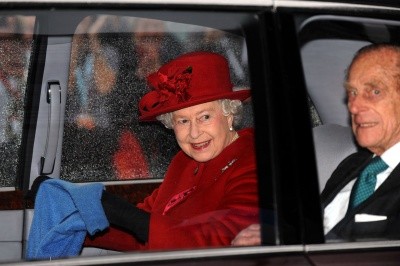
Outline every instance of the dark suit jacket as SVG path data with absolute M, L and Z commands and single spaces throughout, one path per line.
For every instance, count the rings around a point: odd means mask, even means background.
M 330 239 L 350 241 L 374 239 L 400 239 L 400 163 L 379 188 L 375 192 L 372 196 L 355 208 L 347 213 L 345 217 L 326 235 L 326 239 Z M 341 162 L 328 181 L 321 195 L 322 207 L 325 208 L 336 196 L 346 184 L 358 177 L 360 173 L 372 158 L 372 153 L 366 150 L 362 150 L 349 156 Z M 386 216 L 387 220 L 368 222 L 355 222 L 355 214 L 368 214 L 373 215 Z

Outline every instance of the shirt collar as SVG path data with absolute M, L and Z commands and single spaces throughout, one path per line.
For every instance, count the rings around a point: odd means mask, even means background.
M 399 142 L 384 152 L 381 156 L 381 157 L 386 164 L 388 164 L 389 168 L 391 168 L 393 169 L 399 164 L 400 160 L 400 142 Z

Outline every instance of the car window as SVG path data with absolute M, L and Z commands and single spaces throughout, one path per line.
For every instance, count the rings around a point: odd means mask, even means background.
M 320 189 L 322 193 L 328 180 L 337 167 L 345 158 L 361 149 L 353 136 L 349 114 L 347 107 L 347 96 L 343 85 L 347 68 L 356 52 L 361 48 L 373 43 L 398 43 L 398 33 L 400 29 L 400 23 L 396 21 L 378 19 L 363 17 L 354 17 L 327 15 L 321 15 L 310 17 L 298 17 L 298 25 L 300 49 L 307 89 L 312 105 L 311 114 L 319 116 L 321 123 L 313 127 L 315 151 L 318 171 Z M 322 194 L 322 203 L 325 210 L 325 218 L 324 222 L 326 235 L 332 227 L 327 216 L 339 215 L 337 209 L 331 209 L 326 194 Z M 361 241 L 386 238 L 380 233 L 366 239 L 357 239 Z M 335 241 L 328 238 L 327 242 Z M 354 241 L 347 238 L 345 241 Z
M 232 79 L 237 89 L 249 86 L 246 49 L 244 37 L 229 32 L 202 26 L 145 18 L 107 15 L 87 16 L 79 24 L 73 36 L 65 118 L 61 171 L 61 177 L 66 180 L 82 182 L 87 181 L 102 181 L 162 178 L 172 158 L 179 150 L 173 132 L 158 123 L 139 123 L 138 101 L 149 89 L 146 83 L 146 77 L 157 70 L 163 64 L 184 53 L 201 50 L 221 53 L 229 60 Z M 248 102 L 242 123 L 247 126 L 252 124 L 251 106 Z
M 255 152 L 253 148 L 255 129 L 241 129 L 253 126 L 253 114 L 246 34 L 247 23 L 254 22 L 250 12 L 222 12 L 154 10 L 78 10 L 61 9 L 48 11 L 24 10 L 30 14 L 39 13 L 35 35 L 39 43 L 34 55 L 36 61 L 33 84 L 34 92 L 30 107 L 36 112 L 30 116 L 32 122 L 29 126 L 29 142 L 25 152 L 31 161 L 26 163 L 24 189 L 34 189 L 45 175 L 56 181 L 68 181 L 85 185 L 104 186 L 106 192 L 147 213 L 151 213 L 153 201 L 161 204 L 154 211 L 161 211 L 160 215 L 175 213 L 182 223 L 151 238 L 151 242 L 164 245 L 158 249 L 169 250 L 181 245 L 191 248 L 218 246 L 228 247 L 238 232 L 252 223 L 259 223 L 258 178 Z M 159 122 L 139 122 L 138 101 L 151 89 L 147 85 L 146 77 L 174 58 L 188 53 L 210 56 L 225 65 L 225 61 L 218 55 L 203 52 L 216 52 L 225 58 L 230 76 L 224 76 L 224 90 L 236 90 L 224 95 L 245 100 L 243 116 L 239 123 L 223 129 L 232 142 L 245 146 L 246 155 L 240 148 L 227 149 L 236 156 L 227 161 L 221 156 L 221 166 L 203 167 L 203 162 L 181 163 L 185 173 L 181 173 L 180 165 L 176 168 L 178 173 L 168 175 L 189 182 L 200 180 L 198 185 L 204 185 L 204 191 L 195 184 L 187 184 L 170 178 L 165 182 L 164 177 L 173 157 L 185 161 L 189 159 L 178 147 L 173 130 L 167 128 Z M 109 228 L 86 240 L 101 241 L 104 237 L 116 240 L 114 233 L 123 235 L 122 241 L 114 241 L 114 247 L 93 243 L 84 246 L 85 251 L 98 248 L 102 250 L 141 250 L 147 247 L 129 231 L 114 224 Z M 56 204 L 57 197 L 40 205 L 27 195 L 23 219 L 23 241 L 29 241 L 31 229 L 37 225 L 35 218 L 41 213 L 52 214 L 46 211 L 47 205 Z M 184 241 L 169 243 L 162 240 L 170 234 L 191 241 L 191 232 L 202 235 L 204 230 L 197 230 L 197 224 L 205 228 L 205 233 L 193 245 Z M 207 147 L 212 141 L 207 140 L 200 145 L 194 145 L 195 149 Z M 217 171 L 204 180 L 199 176 L 213 170 Z M 136 241 L 141 247 L 124 247 Z M 157 197 L 164 193 L 165 204 Z M 224 177 L 239 169 L 232 177 Z M 230 108 L 235 112 L 237 101 Z M 184 177 L 198 174 L 194 179 Z M 243 157 L 243 163 L 235 162 Z M 180 208 L 191 214 L 185 215 Z M 200 50 L 204 53 L 190 53 Z M 213 79 L 219 82 L 219 75 Z M 217 199 L 212 198 L 207 194 L 214 195 Z
M 24 101 L 27 88 L 27 76 L 32 48 L 33 40 L 33 30 L 35 21 L 35 17 L 14 15 L 15 16 L 1 16 L 0 19 L 0 188 L 16 186 L 17 179 L 24 120 Z
M 184 163 L 169 171 L 169 182 L 162 181 L 173 158 L 178 162 L 186 162 L 190 156 L 180 151 L 174 132 L 159 122 L 139 122 L 139 100 L 150 91 L 146 78 L 172 59 L 196 51 L 219 53 L 227 60 L 230 75 L 229 90 L 232 83 L 234 91 L 251 89 L 249 75 L 246 42 L 242 28 L 214 27 L 191 23 L 186 15 L 186 23 L 138 16 L 128 16 L 126 12 L 120 12 L 125 15 L 96 15 L 82 16 L 69 40 L 54 40 L 49 35 L 49 43 L 58 45 L 60 41 L 71 45 L 70 52 L 67 88 L 61 92 L 65 94 L 65 104 L 59 178 L 76 183 L 103 182 L 107 193 L 126 199 L 133 205 L 148 213 L 158 212 L 164 203 L 162 216 L 176 215 L 176 221 L 183 220 L 170 230 L 165 230 L 155 237 L 149 233 L 149 240 L 160 249 L 187 247 L 191 248 L 215 246 L 229 246 L 236 233 L 250 222 L 259 223 L 256 164 L 254 156 L 236 157 L 227 162 L 221 161 L 222 166 L 208 166 L 205 162 L 189 159 L 190 163 Z M 228 132 L 253 126 L 253 111 L 251 98 L 244 102 L 244 111 L 239 124 L 234 124 Z M 121 243 L 113 241 L 116 249 L 124 248 L 124 237 L 128 237 L 128 245 L 137 241 L 125 228 Z M 176 230 L 177 244 L 160 241 Z M 245 139 L 253 148 L 253 129 L 245 129 L 243 134 L 247 134 Z M 189 235 L 185 232 L 193 232 L 200 235 L 193 244 L 185 242 Z M 216 200 L 215 206 L 203 201 L 208 197 L 207 193 L 215 194 Z M 110 230 L 105 231 L 105 237 L 113 238 L 114 228 L 120 228 L 118 224 Z M 101 241 L 103 233 L 94 236 L 92 245 L 97 248 L 96 241 Z M 199 179 L 199 183 L 187 184 L 174 180 L 172 176 L 192 183 Z M 213 167 L 218 167 L 210 178 L 203 178 L 203 173 L 213 172 Z M 244 159 L 244 165 L 235 164 L 239 157 Z M 213 140 L 207 140 L 201 146 L 207 147 Z M 48 175 L 57 178 L 57 169 Z M 232 177 L 217 178 L 232 173 Z M 235 155 L 241 153 L 236 149 L 232 149 Z M 221 189 L 222 193 L 214 193 L 215 189 Z M 204 229 L 196 231 L 197 224 Z M 244 168 L 234 173 L 236 167 Z M 254 150 L 248 149 L 249 154 L 254 154 Z M 52 74 L 46 79 L 53 80 Z M 148 248 L 142 246 L 135 249 Z M 184 169 L 183 174 L 178 168 Z M 167 202 L 163 203 L 162 196 Z

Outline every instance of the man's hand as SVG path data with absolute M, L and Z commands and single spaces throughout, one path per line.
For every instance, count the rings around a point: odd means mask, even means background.
M 260 224 L 253 224 L 244 229 L 232 240 L 231 245 L 234 246 L 244 246 L 261 245 L 261 228 Z

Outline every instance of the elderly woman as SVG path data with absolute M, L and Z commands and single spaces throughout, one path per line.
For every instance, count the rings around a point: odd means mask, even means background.
M 240 116 L 242 101 L 250 97 L 250 90 L 233 91 L 226 59 L 218 54 L 206 52 L 195 52 L 180 56 L 161 67 L 158 71 L 148 77 L 148 82 L 152 90 L 141 99 L 139 106 L 142 121 L 160 120 L 167 128 L 173 129 L 181 150 L 172 160 L 161 186 L 136 207 L 106 192 L 102 195 L 102 203 L 107 217 L 112 226 L 106 234 L 85 242 L 86 246 L 94 246 L 118 250 L 192 248 L 197 247 L 228 246 L 240 231 L 250 225 L 259 221 L 257 181 L 253 133 L 253 129 L 234 130 L 235 122 Z

